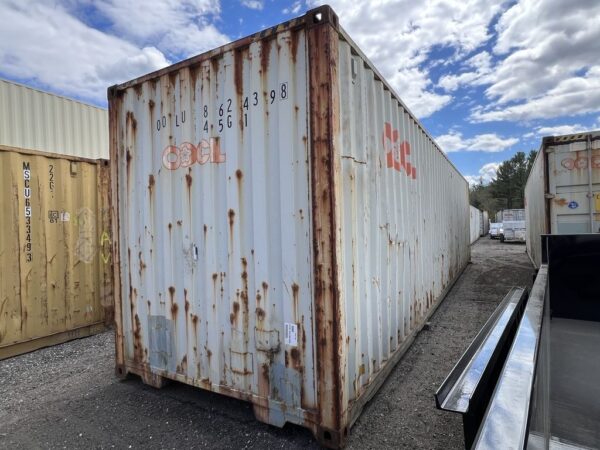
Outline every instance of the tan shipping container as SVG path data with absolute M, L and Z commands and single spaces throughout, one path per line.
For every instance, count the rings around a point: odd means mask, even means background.
M 116 372 L 120 377 L 132 372 L 156 387 L 171 379 L 252 402 L 257 419 L 278 426 L 291 422 L 310 428 L 324 446 L 342 446 L 352 425 L 466 265 L 470 257 L 468 184 L 344 30 L 330 7 L 322 7 L 294 20 L 108 90 L 115 272 Z
M 109 170 L 107 160 L 98 161 L 0 146 L 0 178 L 2 185 L 0 196 L 0 324 L 0 360 L 5 358 L 101 331 L 113 319 L 112 272 L 109 203 Z

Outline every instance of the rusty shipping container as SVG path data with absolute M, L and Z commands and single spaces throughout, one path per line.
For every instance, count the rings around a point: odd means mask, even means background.
M 299 18 L 132 81 L 109 89 L 116 298 L 116 371 L 121 377 L 131 372 L 158 387 L 168 378 L 252 402 L 257 419 L 279 426 L 289 421 L 310 428 L 322 444 L 333 447 L 342 445 L 351 426 L 470 259 L 468 184 L 341 27 L 332 9 L 323 6 Z
M 105 329 L 105 323 L 111 322 L 113 316 L 109 197 L 109 170 L 107 161 L 98 161 L 0 146 L 0 179 L 3 183 L 0 198 L 0 336 L 0 359 L 92 334 Z
M 600 130 L 569 135 L 544 137 L 528 178 L 525 189 L 525 215 L 527 231 L 527 251 L 535 266 L 540 267 L 542 257 L 541 234 L 563 234 L 596 233 L 600 232 Z

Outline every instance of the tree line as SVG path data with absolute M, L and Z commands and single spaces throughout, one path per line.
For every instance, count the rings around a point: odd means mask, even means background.
M 498 211 L 504 209 L 515 209 L 524 208 L 524 191 L 526 182 L 537 153 L 534 149 L 527 154 L 524 152 L 518 152 L 510 159 L 501 163 L 496 174 L 496 178 L 486 185 L 484 185 L 481 179 L 479 184 L 475 185 L 470 188 L 470 203 L 479 209 L 484 211 L 488 211 L 491 220 Z

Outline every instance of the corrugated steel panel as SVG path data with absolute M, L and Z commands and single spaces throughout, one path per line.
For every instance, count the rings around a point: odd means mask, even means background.
M 469 260 L 468 191 L 466 182 L 339 27 L 331 9 L 325 6 L 298 19 L 109 90 L 114 225 L 117 341 L 117 374 L 137 373 L 148 383 L 159 386 L 166 377 L 253 402 L 258 419 L 276 425 L 292 422 L 310 427 L 322 443 L 333 447 L 344 442 L 347 429 Z
M 482 215 L 480 210 L 475 207 L 471 205 L 469 209 L 470 220 L 469 221 L 469 228 L 470 244 L 474 243 L 481 235 L 482 221 Z
M 394 362 L 394 355 L 422 323 L 448 285 L 469 260 L 468 213 L 467 183 L 461 174 L 451 165 L 432 139 L 423 130 L 411 114 L 345 39 L 340 39 L 338 80 L 340 105 L 339 162 L 341 169 L 339 194 L 341 237 L 340 265 L 344 328 L 345 385 L 351 405 L 365 392 L 385 366 Z M 475 234 L 479 235 L 478 221 Z
M 4 188 L 0 196 L 0 303 L 0 359 L 37 348 L 82 336 L 104 329 L 104 323 L 112 320 L 112 268 L 108 205 L 108 167 L 106 161 L 97 163 L 73 158 L 57 158 L 27 151 L 10 151 L 0 148 L 0 175 Z
M 44 92 L 12 82 L 0 79 L 0 145 L 21 149 L 27 149 L 92 159 L 108 159 L 108 116 L 106 110 L 63 97 Z
M 528 251 L 537 267 L 541 262 L 541 247 L 540 234 L 548 232 L 554 234 L 568 234 L 600 232 L 600 131 L 544 138 L 528 180 L 525 191 L 528 227 Z

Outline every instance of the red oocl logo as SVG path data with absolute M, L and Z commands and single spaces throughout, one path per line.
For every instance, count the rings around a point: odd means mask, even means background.
M 384 152 L 386 153 L 387 167 L 392 168 L 400 172 L 404 169 L 407 176 L 412 177 L 412 179 L 416 179 L 416 167 L 409 162 L 407 156 L 411 154 L 410 143 L 407 141 L 400 141 L 400 135 L 398 130 L 393 128 L 390 123 L 386 122 L 384 126 L 383 141 Z
M 178 146 L 170 145 L 163 150 L 162 157 L 163 166 L 169 170 L 175 170 L 181 168 L 187 168 L 197 163 L 203 165 L 210 162 L 215 164 L 224 163 L 226 160 L 226 154 L 221 152 L 218 138 L 211 138 L 208 141 L 203 138 L 197 146 L 189 142 L 185 142 Z

